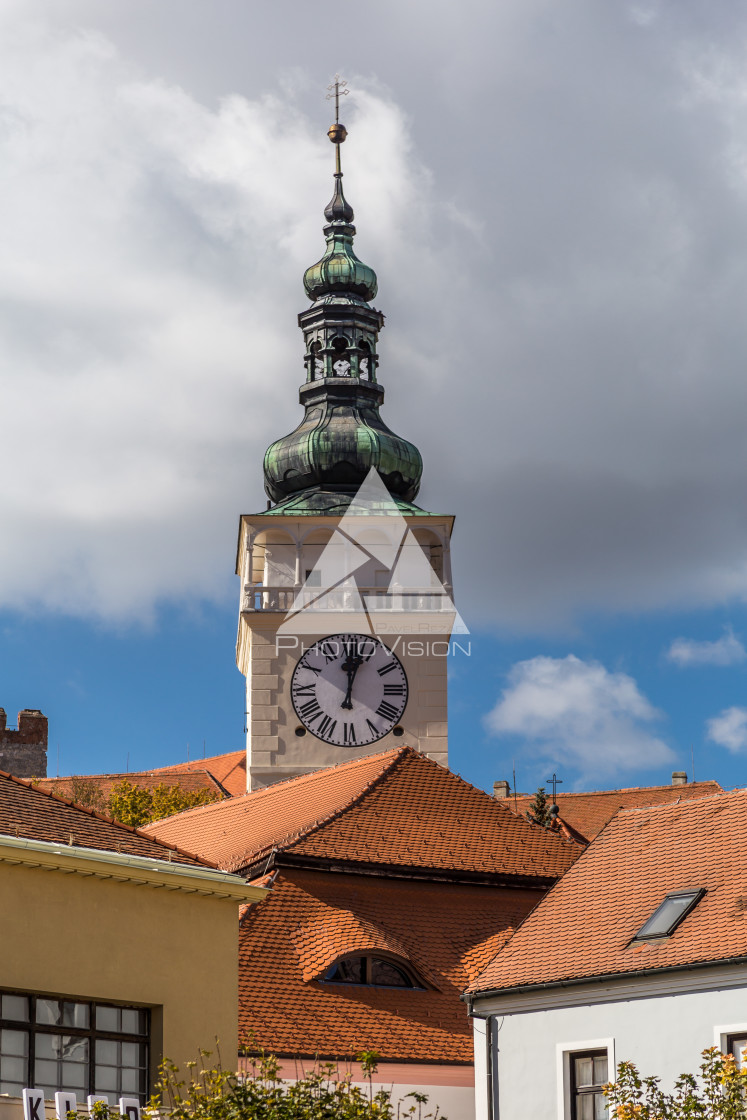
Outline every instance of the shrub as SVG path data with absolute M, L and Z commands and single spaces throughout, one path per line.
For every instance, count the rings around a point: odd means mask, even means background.
M 684 1073 L 677 1079 L 673 1094 L 664 1093 L 659 1087 L 659 1078 L 653 1076 L 642 1078 L 633 1062 L 621 1062 L 617 1068 L 617 1081 L 604 1087 L 611 1118 L 615 1120 L 731 1120 L 745 1120 L 747 1116 L 747 1068 L 740 1070 L 732 1054 L 721 1054 L 716 1046 L 703 1051 L 699 1077 Z
M 253 1069 L 247 1074 L 237 1074 L 191 1062 L 187 1078 L 181 1078 L 177 1067 L 167 1061 L 163 1063 L 152 1109 L 167 1109 L 171 1120 L 399 1120 L 447 1120 L 436 1111 L 422 1112 L 428 1098 L 418 1093 L 410 1093 L 411 1103 L 404 1107 L 392 1104 L 390 1091 L 382 1087 L 375 1090 L 372 1078 L 377 1068 L 378 1054 L 367 1052 L 358 1056 L 368 1083 L 367 1089 L 353 1084 L 351 1075 L 340 1076 L 335 1063 L 318 1063 L 298 1081 L 284 1081 L 279 1075 L 279 1063 L 276 1057 L 264 1054 L 251 1059 Z M 204 1051 L 202 1060 L 211 1056 Z

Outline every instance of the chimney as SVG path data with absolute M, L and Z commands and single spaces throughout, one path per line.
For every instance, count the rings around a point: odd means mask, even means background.
M 505 799 L 509 797 L 510 793 L 510 785 L 508 781 L 504 780 L 494 781 L 493 792 L 494 799 Z
M 672 773 L 672 785 L 675 786 L 683 785 L 687 784 L 687 773 L 683 771 L 676 771 Z
M 48 720 L 38 709 L 25 709 L 18 713 L 18 729 L 7 728 L 7 717 L 4 709 L 0 709 L 0 769 L 18 777 L 33 778 L 46 776 L 47 764 Z

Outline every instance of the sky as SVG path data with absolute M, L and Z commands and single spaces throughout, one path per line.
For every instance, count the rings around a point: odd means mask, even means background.
M 471 633 L 471 656 L 455 655 L 450 666 L 451 767 L 484 789 L 503 777 L 531 790 L 557 772 L 567 789 L 666 783 L 676 768 L 732 786 L 747 784 L 747 315 L 747 14 L 729 3 L 508 0 L 502 5 L 415 0 L 361 5 L 182 0 L 1 0 L 0 21 L 0 702 L 13 722 L 20 707 L 41 708 L 50 719 L 50 774 L 144 768 L 243 746 L 243 681 L 233 663 L 239 589 L 233 572 L 238 514 L 264 508 L 260 462 L 266 446 L 298 423 L 304 269 L 319 258 L 332 167 L 326 87 L 339 71 L 352 89 L 343 104 L 345 189 L 356 210 L 357 252 L 379 274 L 377 305 L 387 317 L 379 348 L 387 423 L 420 447 L 426 465 L 420 505 L 456 516 L 453 550 L 455 599 Z

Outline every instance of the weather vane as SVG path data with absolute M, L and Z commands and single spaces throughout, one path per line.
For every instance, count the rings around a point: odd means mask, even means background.
M 345 96 L 350 92 L 347 86 L 347 81 L 341 78 L 339 74 L 336 73 L 334 82 L 327 87 L 328 91 L 326 98 L 328 100 L 335 99 L 335 123 L 339 125 L 339 102 L 340 96 Z

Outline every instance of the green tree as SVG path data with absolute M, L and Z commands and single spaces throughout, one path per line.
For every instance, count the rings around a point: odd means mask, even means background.
M 177 786 L 168 786 L 162 783 L 152 787 L 135 785 L 126 778 L 113 785 L 105 810 L 111 818 L 121 823 L 134 827 L 138 827 L 185 810 L 217 800 L 217 793 L 207 789 L 186 792 Z
M 682 1074 L 675 1083 L 674 1092 L 668 1095 L 659 1088 L 659 1078 L 652 1076 L 642 1078 L 633 1062 L 621 1062 L 617 1068 L 617 1081 L 604 1087 L 611 1118 L 615 1120 L 711 1120 L 747 1120 L 747 1068 L 739 1070 L 733 1055 L 720 1053 L 716 1046 L 703 1051 L 699 1077 L 691 1074 Z
M 535 823 L 546 827 L 551 820 L 548 807 L 548 799 L 544 787 L 539 787 L 536 792 L 528 810 L 526 814 L 527 818 L 531 823 Z

